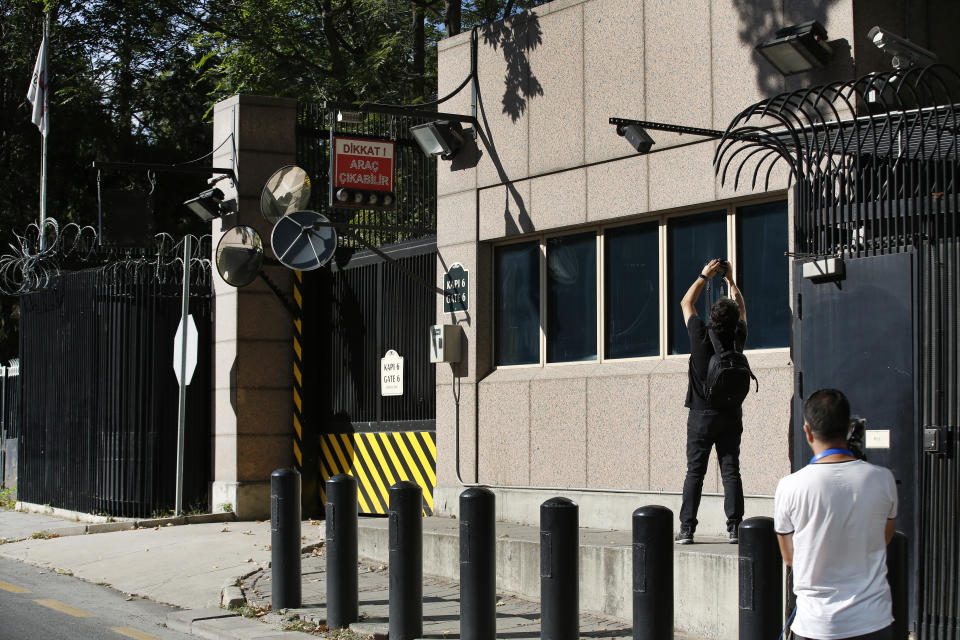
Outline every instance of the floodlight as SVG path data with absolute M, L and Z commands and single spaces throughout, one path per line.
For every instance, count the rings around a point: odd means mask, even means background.
M 224 193 L 218 188 L 215 187 L 203 192 L 197 197 L 182 203 L 203 221 L 210 221 L 220 216 L 224 210 L 229 210 L 231 203 L 224 203 Z
M 648 153 L 655 142 L 652 138 L 643 128 L 636 124 L 629 124 L 627 125 L 620 125 L 616 127 L 617 134 L 625 138 L 638 153 Z
M 362 123 L 364 119 L 364 113 L 360 111 L 346 110 L 338 110 L 337 115 L 337 121 L 342 122 L 355 124 Z
M 450 160 L 455 156 L 463 145 L 464 141 L 462 125 L 458 121 L 439 120 L 411 127 L 410 132 L 425 154 L 432 157 L 438 156 L 445 160 Z
M 825 67 L 832 55 L 832 50 L 827 41 L 827 31 L 818 21 L 810 21 L 800 24 L 777 30 L 774 40 L 756 45 L 756 50 L 774 66 L 782 74 L 786 76 Z

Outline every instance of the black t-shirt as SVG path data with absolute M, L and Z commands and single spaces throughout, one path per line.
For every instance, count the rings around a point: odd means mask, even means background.
M 708 410 L 713 408 L 704 397 L 703 389 L 710 358 L 715 352 L 708 333 L 707 326 L 697 314 L 690 316 L 687 327 L 691 348 L 688 369 L 688 389 L 685 403 L 686 407 L 697 410 Z M 741 350 L 745 344 L 747 335 L 746 323 L 738 319 L 735 331 L 735 343 Z

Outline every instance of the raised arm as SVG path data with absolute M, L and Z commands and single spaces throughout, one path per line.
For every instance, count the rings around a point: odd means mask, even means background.
M 680 302 L 685 326 L 689 323 L 690 317 L 697 315 L 695 304 L 699 298 L 706 283 L 709 279 L 716 275 L 720 265 L 720 260 L 714 259 L 709 262 L 702 270 L 700 274 L 691 285 Z
M 732 269 L 728 267 L 725 277 L 731 297 L 738 304 L 740 311 L 740 319 L 745 323 L 747 322 L 745 304 L 743 296 L 741 292 L 733 280 Z

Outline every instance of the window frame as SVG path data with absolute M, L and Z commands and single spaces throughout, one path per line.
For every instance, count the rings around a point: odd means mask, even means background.
M 785 191 L 756 197 L 704 204 L 675 210 L 566 228 L 502 239 L 492 243 L 492 249 L 519 243 L 537 242 L 539 249 L 540 320 L 539 327 L 539 362 L 524 364 L 500 365 L 496 363 L 496 322 L 492 316 L 490 355 L 494 370 L 504 370 L 574 366 L 590 366 L 607 363 L 630 363 L 687 359 L 690 354 L 669 354 L 669 320 L 672 314 L 680 311 L 668 309 L 669 300 L 667 264 L 668 258 L 668 224 L 671 219 L 725 211 L 727 259 L 736 274 L 739 249 L 737 233 L 737 210 L 742 207 L 777 202 L 785 202 L 787 210 L 788 247 L 792 234 L 792 216 L 789 197 Z M 654 355 L 617 358 L 607 358 L 604 347 L 606 340 L 605 314 L 607 273 L 605 268 L 606 254 L 606 231 L 610 229 L 656 223 L 658 231 L 659 341 L 659 354 Z M 555 362 L 547 362 L 547 335 L 549 331 L 547 313 L 547 239 L 591 232 L 595 232 L 597 293 L 596 316 L 596 359 Z M 748 354 L 789 353 L 790 344 L 782 347 L 770 347 L 744 350 Z M 792 289 L 788 294 L 788 303 L 792 301 Z

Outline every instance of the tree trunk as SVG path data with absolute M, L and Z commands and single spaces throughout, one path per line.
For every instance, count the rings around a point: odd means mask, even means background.
M 414 89 L 417 97 L 425 98 L 425 12 L 423 6 L 415 5 L 413 11 L 413 61 Z
M 462 7 L 461 0 L 445 0 L 445 5 L 444 20 L 446 28 L 446 33 L 447 37 L 451 37 L 460 33 L 462 26 Z

